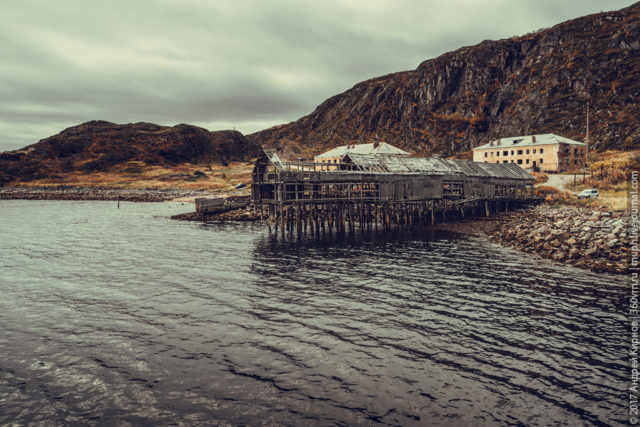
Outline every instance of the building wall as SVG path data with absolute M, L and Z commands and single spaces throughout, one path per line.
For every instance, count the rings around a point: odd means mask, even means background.
M 314 161 L 318 163 L 331 164 L 331 166 L 328 166 L 326 170 L 334 170 L 338 168 L 337 164 L 341 161 L 344 156 L 343 154 L 343 156 L 328 158 L 314 158 Z
M 344 156 L 345 155 L 336 157 L 328 158 L 317 158 L 319 157 L 314 158 L 314 161 L 320 163 L 331 163 L 336 164 L 340 162 L 340 161 Z
M 549 172 L 559 172 L 572 169 L 583 168 L 587 163 L 587 147 L 558 143 L 552 144 L 538 144 L 518 147 L 517 145 L 506 147 L 495 146 L 482 149 L 474 149 L 473 154 L 473 160 L 478 162 L 501 163 L 514 163 L 518 164 L 525 169 L 537 167 L 542 171 Z

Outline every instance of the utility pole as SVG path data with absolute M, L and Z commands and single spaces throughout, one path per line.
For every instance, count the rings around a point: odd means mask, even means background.
M 586 133 L 585 142 L 588 146 L 589 142 L 589 114 L 590 100 L 587 100 L 586 115 Z

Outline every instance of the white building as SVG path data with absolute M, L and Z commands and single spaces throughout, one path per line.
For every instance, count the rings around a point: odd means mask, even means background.
M 317 156 L 313 157 L 315 162 L 324 163 L 332 163 L 337 164 L 348 154 L 367 154 L 404 156 L 408 156 L 411 154 L 385 142 L 372 142 L 374 143 L 348 145 L 337 147 Z

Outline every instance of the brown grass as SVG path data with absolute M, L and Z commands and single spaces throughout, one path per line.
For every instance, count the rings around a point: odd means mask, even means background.
M 554 187 L 542 185 L 535 188 L 535 195 L 539 197 L 544 197 L 546 203 L 555 204 L 571 205 L 587 207 L 595 209 L 607 208 L 613 210 L 622 210 L 626 209 L 626 194 L 623 192 L 601 192 L 599 198 L 580 199 L 568 192 L 560 190 Z
M 254 161 L 248 162 L 232 162 L 228 166 L 212 165 L 212 171 L 202 165 L 188 164 L 182 164 L 167 168 L 159 166 L 147 166 L 143 164 L 128 164 L 117 166 L 110 170 L 102 172 L 83 173 L 75 171 L 61 176 L 26 182 L 13 182 L 17 185 L 34 186 L 69 185 L 76 186 L 95 186 L 111 188 L 138 188 L 171 189 L 205 190 L 210 191 L 227 191 L 232 189 L 238 184 L 243 183 L 249 185 L 251 181 L 251 173 Z
M 530 172 L 531 175 L 535 177 L 535 184 L 539 184 L 544 183 L 548 181 L 548 176 L 546 173 L 542 172 Z
M 549 195 L 557 195 L 562 193 L 566 193 L 553 186 L 540 185 L 542 186 L 535 187 L 535 195 L 539 197 L 545 197 Z
M 589 153 L 589 168 L 590 174 L 583 180 L 578 172 L 578 177 L 575 187 L 572 182 L 567 186 L 576 191 L 589 188 L 597 188 L 601 193 L 600 197 L 626 197 L 623 193 L 625 192 L 630 179 L 631 171 L 635 170 L 640 171 L 640 150 L 626 151 L 611 150 L 599 153 L 597 152 Z

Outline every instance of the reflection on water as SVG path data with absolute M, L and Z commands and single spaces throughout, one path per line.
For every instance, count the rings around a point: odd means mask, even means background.
M 167 424 L 176 421 L 191 425 L 218 423 L 464 425 L 599 425 L 625 422 L 624 289 L 619 277 L 597 274 L 555 264 L 472 238 L 428 230 L 324 239 L 273 239 L 262 226 L 254 224 L 208 225 L 170 221 L 167 216 L 189 209 L 178 204 L 122 204 L 119 211 L 113 202 L 58 202 L 0 201 L 0 287 L 3 297 L 0 301 L 0 382 L 0 423 Z

